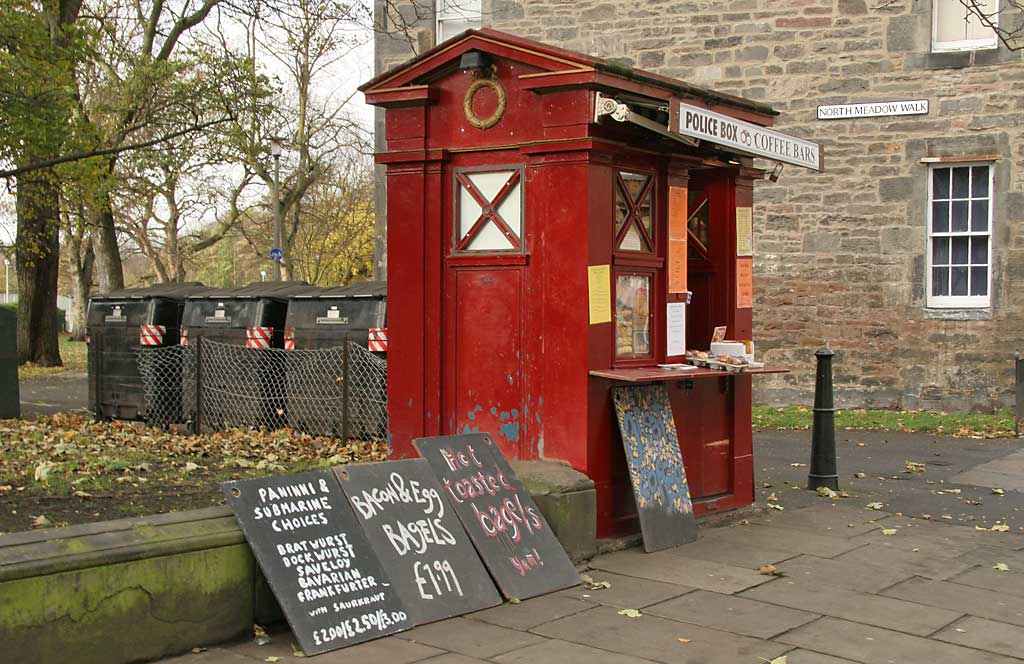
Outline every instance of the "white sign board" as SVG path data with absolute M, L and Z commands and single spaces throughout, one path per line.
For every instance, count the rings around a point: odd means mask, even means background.
M 807 168 L 816 171 L 824 170 L 820 146 L 815 143 L 794 137 L 744 121 L 733 118 L 708 110 L 681 103 L 678 133 L 736 149 L 741 152 Z
M 666 318 L 667 328 L 667 333 L 666 337 L 667 341 L 666 353 L 666 357 L 685 355 L 686 349 L 686 304 L 681 302 L 671 302 L 667 304 L 667 314 Z
M 929 114 L 929 100 L 915 100 L 911 101 L 876 102 L 868 103 L 817 106 L 817 119 L 822 120 L 910 115 Z

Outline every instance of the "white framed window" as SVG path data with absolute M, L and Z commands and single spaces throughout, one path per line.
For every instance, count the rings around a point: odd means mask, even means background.
M 990 303 L 992 252 L 991 239 L 993 188 L 993 169 L 990 163 L 959 165 L 933 165 L 929 172 L 928 265 L 927 306 L 939 308 L 969 308 L 988 307 Z
M 522 183 L 524 174 L 521 167 L 511 170 L 461 169 L 454 172 L 456 217 L 454 227 L 454 252 L 523 252 L 524 193 Z
M 481 0 L 436 0 L 435 4 L 436 10 L 436 43 L 440 43 L 468 29 L 482 27 L 482 11 Z
M 977 8 L 973 10 L 967 8 L 962 0 L 933 0 L 932 9 L 932 52 L 966 51 L 997 48 L 998 44 L 997 36 L 993 30 L 982 22 L 976 12 L 984 14 L 993 25 L 998 25 L 1000 0 L 968 0 Z

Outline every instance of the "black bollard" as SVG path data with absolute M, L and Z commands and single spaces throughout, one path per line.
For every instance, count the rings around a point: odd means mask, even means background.
M 823 486 L 838 491 L 838 480 L 836 456 L 832 367 L 833 351 L 826 349 L 819 349 L 815 354 L 817 361 L 815 392 L 813 414 L 811 460 L 807 488 L 813 490 Z

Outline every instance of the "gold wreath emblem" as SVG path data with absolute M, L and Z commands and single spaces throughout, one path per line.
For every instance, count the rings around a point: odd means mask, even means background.
M 491 128 L 500 121 L 504 114 L 507 102 L 505 91 L 498 80 L 491 78 L 477 78 L 468 88 L 464 97 L 464 113 L 467 121 L 473 126 L 479 129 L 484 130 Z M 497 98 L 497 106 L 495 110 L 489 117 L 480 119 L 473 110 L 473 101 L 477 92 L 485 87 L 490 88 L 495 94 Z

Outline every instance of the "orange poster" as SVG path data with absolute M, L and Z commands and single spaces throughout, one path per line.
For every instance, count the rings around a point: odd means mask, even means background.
M 687 189 L 682 187 L 669 187 L 669 235 L 668 258 L 668 293 L 682 293 L 687 291 L 687 234 L 688 200 Z
M 748 257 L 736 258 L 736 308 L 752 308 L 753 302 L 753 287 L 752 258 Z

